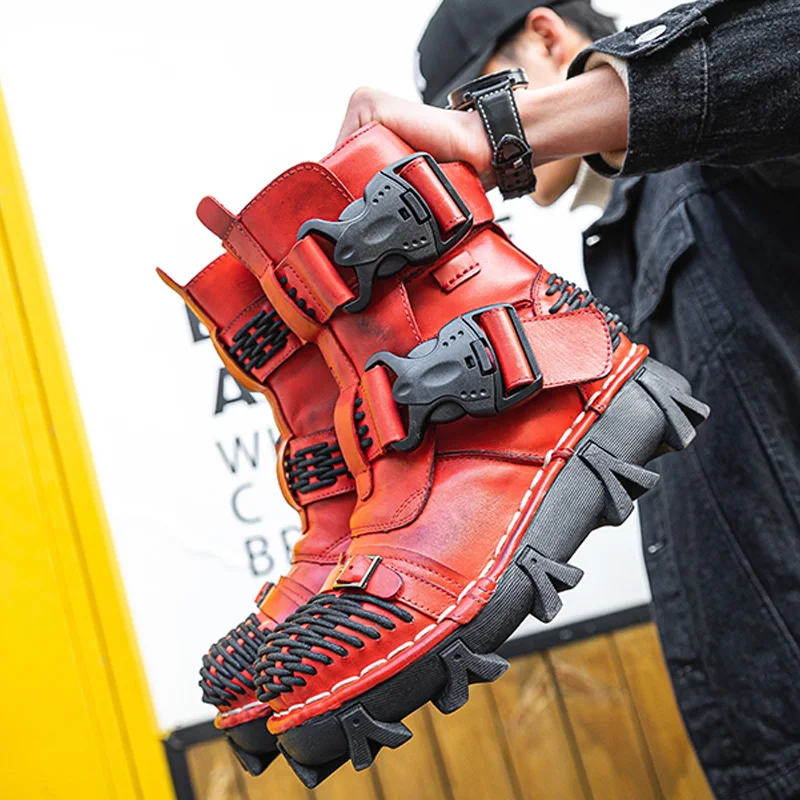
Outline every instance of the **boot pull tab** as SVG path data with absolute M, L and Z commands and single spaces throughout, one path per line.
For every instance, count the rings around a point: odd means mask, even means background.
M 205 196 L 198 205 L 196 213 L 198 218 L 202 224 L 219 238 L 224 241 L 236 221 L 236 217 L 214 198 L 210 196 Z

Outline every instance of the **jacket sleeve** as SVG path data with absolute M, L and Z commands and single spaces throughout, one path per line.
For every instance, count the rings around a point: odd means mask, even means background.
M 631 27 L 596 42 L 579 54 L 569 69 L 572 78 L 599 61 L 609 60 L 626 77 L 629 97 L 629 145 L 619 170 L 598 154 L 586 159 L 596 171 L 612 177 L 657 172 L 691 162 L 721 165 L 742 166 L 800 155 L 800 10 L 800 0 L 701 0 L 671 9 L 658 18 Z

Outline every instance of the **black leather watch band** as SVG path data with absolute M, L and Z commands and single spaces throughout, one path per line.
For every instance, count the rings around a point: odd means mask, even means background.
M 507 70 L 478 78 L 461 87 L 450 95 L 451 107 L 462 109 L 474 108 L 479 114 L 488 137 L 492 152 L 492 165 L 496 174 L 498 186 L 505 200 L 534 192 L 536 182 L 533 167 L 533 153 L 527 141 L 513 94 L 513 86 L 528 83 L 522 70 Z

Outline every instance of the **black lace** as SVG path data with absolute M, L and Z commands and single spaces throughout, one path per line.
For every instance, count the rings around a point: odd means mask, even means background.
M 259 312 L 240 328 L 234 336 L 228 352 L 247 373 L 264 366 L 275 354 L 285 346 L 290 331 L 274 310 L 267 312 L 263 310 Z
M 340 475 L 347 474 L 348 470 L 344 462 L 338 443 L 329 445 L 326 441 L 297 450 L 291 458 L 287 458 L 285 463 L 287 482 L 290 489 L 303 494 L 324 487 L 334 485 Z
M 575 283 L 566 281 L 561 277 L 555 274 L 551 274 L 547 281 L 549 287 L 545 293 L 548 297 L 560 291 L 561 295 L 548 312 L 554 314 L 566 306 L 570 310 L 584 308 L 592 304 L 604 315 L 608 326 L 613 348 L 616 349 L 620 341 L 620 334 L 628 332 L 628 327 L 622 321 L 619 315 L 612 312 L 610 308 L 593 295 L 589 290 L 578 287 Z
M 256 689 L 254 682 L 244 672 L 251 672 L 260 647 L 267 641 L 267 633 L 259 628 L 259 622 L 255 614 L 250 614 L 243 622 L 212 646 L 207 654 L 203 656 L 199 685 L 203 692 L 203 702 L 217 706 L 226 706 L 249 690 Z M 227 652 L 229 647 L 233 652 Z M 221 656 L 222 662 L 218 661 Z
M 362 423 L 366 416 L 364 411 L 357 410 L 363 405 L 363 398 L 359 397 L 354 401 L 354 407 L 356 410 L 354 413 L 354 421 L 356 424 L 356 430 L 362 451 L 364 451 L 373 444 L 373 439 L 368 435 L 369 431 L 368 425 Z
M 287 290 L 287 294 L 304 313 L 312 319 L 316 320 L 316 312 L 314 308 L 308 306 L 307 301 L 302 297 L 297 297 L 297 289 L 292 287 Z M 279 284 L 285 289 L 288 283 L 288 279 L 285 275 L 279 277 Z
M 269 634 L 258 652 L 259 660 L 252 665 L 259 673 L 255 680 L 257 700 L 265 702 L 306 683 L 301 674 L 317 675 L 317 668 L 303 659 L 325 665 L 333 664 L 333 658 L 321 649 L 344 658 L 349 652 L 340 642 L 361 650 L 364 646 L 364 638 L 376 640 L 382 635 L 379 629 L 394 630 L 397 625 L 388 615 L 408 624 L 413 618 L 409 612 L 392 603 L 363 592 L 345 593 L 340 596 L 325 593 L 316 595 L 306 604 L 290 615 Z M 366 603 L 384 610 L 387 615 L 363 608 Z M 352 633 L 337 628 L 348 628 Z

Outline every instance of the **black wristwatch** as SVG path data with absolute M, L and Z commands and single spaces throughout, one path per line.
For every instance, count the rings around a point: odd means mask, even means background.
M 513 94 L 514 89 L 528 85 L 527 76 L 523 68 L 514 68 L 479 77 L 463 85 L 448 95 L 448 108 L 456 110 L 477 110 L 480 115 L 492 149 L 492 165 L 496 174 L 498 186 L 505 199 L 523 196 L 534 191 L 536 182 L 533 167 L 533 156 L 531 148 L 527 141 Z

